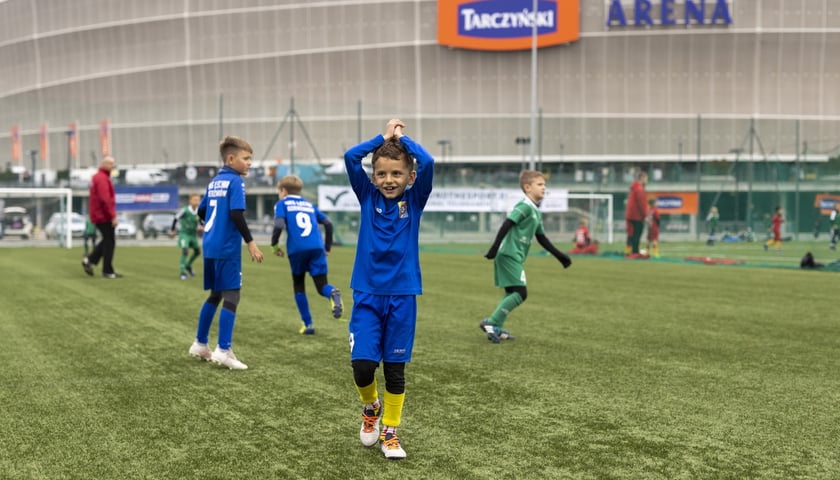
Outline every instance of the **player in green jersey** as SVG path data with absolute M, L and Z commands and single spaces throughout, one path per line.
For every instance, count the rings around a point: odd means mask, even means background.
M 180 229 L 177 230 L 178 236 L 178 246 L 181 250 L 180 265 L 180 280 L 186 280 L 190 276 L 196 276 L 191 266 L 197 257 L 201 254 L 199 236 L 202 231 L 202 225 L 198 215 L 198 208 L 201 198 L 200 194 L 192 194 L 189 198 L 189 205 L 180 210 L 173 220 L 169 235 L 173 239 L 176 233 L 176 227 L 180 222 Z M 193 249 L 193 254 L 189 256 L 189 249 Z
M 539 206 L 545 195 L 546 188 L 544 175 L 540 172 L 532 170 L 523 170 L 520 175 L 519 183 L 526 197 L 518 202 L 502 224 L 492 245 L 485 255 L 486 259 L 494 259 L 495 286 L 505 289 L 505 294 L 492 314 L 480 322 L 480 328 L 491 342 L 498 343 L 502 340 L 510 340 L 514 338 L 503 326 L 509 314 L 527 299 L 526 277 L 524 267 L 530 247 L 532 238 L 536 238 L 537 242 L 561 262 L 564 268 L 568 268 L 572 263 L 570 257 L 557 249 L 545 235 Z

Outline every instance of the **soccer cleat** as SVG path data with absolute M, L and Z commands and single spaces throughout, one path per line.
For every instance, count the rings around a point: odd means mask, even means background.
M 194 341 L 189 350 L 189 356 L 197 357 L 205 361 L 210 361 L 212 356 L 212 352 L 208 347 L 206 343 L 201 343 L 197 341 Z
M 499 335 L 498 328 L 489 321 L 489 318 L 486 318 L 480 322 L 480 328 L 486 335 L 488 340 L 496 344 L 500 343 L 501 339 Z
M 93 276 L 94 274 L 93 268 L 89 261 L 89 259 L 85 256 L 82 261 L 82 265 L 85 272 L 88 276 Z
M 768 246 L 769 245 L 765 244 L 764 243 L 763 248 L 766 252 L 768 250 Z
M 186 273 L 181 273 L 179 278 L 182 280 L 187 280 L 188 278 Z
M 240 361 L 239 361 L 231 349 L 227 349 L 227 350 L 217 347 L 212 354 L 211 359 L 214 363 L 230 368 L 228 369 L 244 370 L 249 367 Z
M 299 333 L 303 335 L 311 335 L 315 334 L 315 329 L 313 325 L 308 326 L 304 324 L 300 327 Z
M 375 445 L 380 438 L 380 425 L 381 403 L 377 402 L 373 404 L 373 408 L 364 408 L 362 414 L 362 423 L 359 434 L 360 441 L 364 446 L 369 447 Z
M 123 278 L 123 275 L 115 272 L 111 273 L 103 273 L 102 276 L 107 279 L 116 279 Z
M 498 333 L 498 335 L 499 339 L 503 341 L 510 340 L 510 341 L 515 340 L 516 337 L 510 334 L 510 332 L 506 330 L 502 330 L 500 329 Z
M 341 318 L 343 313 L 343 304 L 340 291 L 336 288 L 334 288 L 330 296 L 330 303 L 332 311 L 333 317 L 337 319 Z
M 193 276 L 194 278 L 195 274 L 192 268 L 187 266 L 186 271 L 192 278 Z
M 395 432 L 389 432 L 380 438 L 380 447 L 386 459 L 399 460 L 406 458 L 406 452 L 401 446 L 400 441 Z

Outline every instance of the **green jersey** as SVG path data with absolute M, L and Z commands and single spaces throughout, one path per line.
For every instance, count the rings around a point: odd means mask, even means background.
M 538 208 L 530 199 L 526 197 L 515 205 L 507 218 L 514 222 L 514 226 L 508 231 L 499 248 L 498 255 L 504 255 L 515 259 L 520 262 L 524 262 L 528 254 L 532 240 L 536 234 L 544 235 L 544 230 L 542 222 L 541 213 Z
M 197 209 L 193 210 L 190 206 L 186 206 L 177 214 L 176 219 L 180 225 L 179 234 L 182 237 L 186 236 L 193 237 L 197 236 L 197 231 L 199 220 Z
M 830 223 L 832 228 L 835 229 L 840 229 L 840 215 L 836 209 L 830 213 Z

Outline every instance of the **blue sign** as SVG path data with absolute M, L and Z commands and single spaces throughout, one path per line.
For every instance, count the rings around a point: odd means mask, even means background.
M 491 0 L 460 4 L 458 10 L 458 35 L 482 38 L 512 38 L 531 37 L 534 23 L 533 2 L 529 0 Z M 557 31 L 557 2 L 539 1 L 538 6 L 538 12 L 536 19 L 538 35 L 553 33 Z
M 136 186 L 121 186 L 115 186 L 116 204 L 116 211 L 146 211 L 169 210 L 177 210 L 179 206 L 178 197 L 178 185 Z

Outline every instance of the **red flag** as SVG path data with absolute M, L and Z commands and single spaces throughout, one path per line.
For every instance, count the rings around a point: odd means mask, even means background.
M 108 119 L 100 121 L 100 136 L 101 152 L 103 157 L 110 155 L 110 128 Z
M 11 127 L 11 137 L 12 157 L 12 161 L 17 162 L 21 162 L 21 155 L 22 151 L 20 135 L 20 127 L 16 125 Z
M 77 140 L 78 133 L 77 124 L 78 123 L 74 122 L 69 125 L 68 136 L 68 146 L 70 154 L 70 158 L 75 161 L 78 157 L 78 138 Z
M 46 163 L 49 157 L 48 152 L 49 147 L 48 142 L 48 130 L 47 125 L 43 124 L 39 128 L 40 136 L 40 158 Z

